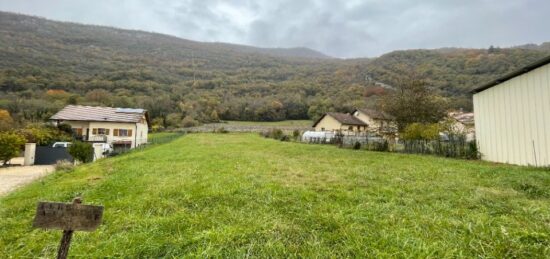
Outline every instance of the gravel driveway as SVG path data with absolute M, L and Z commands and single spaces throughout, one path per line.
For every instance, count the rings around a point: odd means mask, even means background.
M 55 169 L 53 165 L 37 165 L 35 166 L 15 166 L 4 168 L 0 168 L 0 196 L 4 195 L 16 189 L 16 188 L 31 182 L 48 174 L 54 171 Z

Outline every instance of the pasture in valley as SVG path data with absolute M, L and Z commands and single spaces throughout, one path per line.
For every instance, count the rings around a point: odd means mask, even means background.
M 306 127 L 311 127 L 313 123 L 313 121 L 309 120 L 285 120 L 283 121 L 264 122 L 258 121 L 227 121 L 227 124 L 230 125 L 253 126 L 285 126 Z
M 105 206 L 104 221 L 98 230 L 90 233 L 80 232 L 75 235 L 69 255 L 84 257 L 243 257 L 247 256 L 272 257 L 489 257 L 497 258 L 509 257 L 538 258 L 550 256 L 550 171 L 546 170 L 424 156 L 349 150 L 331 146 L 291 143 L 262 138 L 256 134 L 190 134 L 168 143 L 80 166 L 69 172 L 58 172 L 0 199 L 0 257 L 54 257 L 61 231 L 46 231 L 30 228 L 37 201 L 68 201 L 81 194 L 86 204 L 101 204 Z
M 182 130 L 188 132 L 217 132 L 221 131 L 236 132 L 263 132 L 269 130 L 275 129 L 279 129 L 288 132 L 293 132 L 294 130 L 303 131 L 311 130 L 313 122 L 309 120 L 286 120 L 282 121 L 265 122 L 257 121 L 228 121 L 221 123 L 214 123 L 204 124 L 199 126 L 187 128 L 183 128 Z

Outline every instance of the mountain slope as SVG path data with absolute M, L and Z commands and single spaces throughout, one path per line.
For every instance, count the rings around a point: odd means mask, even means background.
M 4 12 L 0 12 L 0 28 L 7 37 L 30 36 L 49 40 L 48 44 L 55 44 L 93 48 L 115 48 L 120 51 L 130 52 L 135 51 L 153 51 L 149 54 L 156 54 L 160 49 L 175 58 L 190 57 L 195 52 L 211 57 L 218 54 L 234 53 L 241 54 L 260 54 L 278 57 L 313 58 L 325 59 L 329 57 L 317 51 L 305 48 L 260 48 L 242 45 L 222 43 L 211 43 L 192 41 L 162 34 L 139 31 L 125 30 L 102 26 L 95 26 L 64 22 L 58 22 L 32 16 L 21 15 Z
M 157 125 L 168 127 L 188 126 L 201 122 L 224 120 L 254 120 L 313 119 L 328 111 L 349 111 L 356 107 L 374 106 L 376 100 L 371 93 L 381 94 L 392 87 L 380 87 L 380 84 L 397 85 L 412 73 L 422 76 L 437 91 L 452 100 L 453 108 L 471 109 L 469 89 L 547 55 L 545 48 L 475 49 L 448 48 L 444 49 L 396 51 L 374 59 L 355 59 L 347 60 L 333 59 L 313 50 L 303 48 L 283 49 L 270 49 L 222 43 L 203 43 L 161 34 L 52 21 L 36 17 L 0 12 L 0 109 L 8 109 L 17 122 L 41 121 L 68 103 L 130 107 L 142 107 L 149 110 Z

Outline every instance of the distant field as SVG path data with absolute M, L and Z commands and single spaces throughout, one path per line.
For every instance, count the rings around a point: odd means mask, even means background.
M 262 138 L 256 134 L 230 134 L 189 134 L 174 141 L 79 167 L 71 173 L 58 172 L 0 199 L 0 258 L 39 257 L 54 257 L 62 231 L 46 231 L 31 228 L 36 203 L 43 200 L 70 201 L 75 195 L 83 195 L 85 203 L 105 205 L 104 222 L 96 232 L 76 232 L 69 256 L 92 258 L 119 257 L 133 258 L 186 257 L 227 257 L 231 258 L 256 257 L 315 257 L 510 258 L 550 258 L 550 171 L 545 170 L 423 156 L 349 150 L 328 146 L 291 143 Z
M 227 124 L 231 125 L 250 126 L 301 126 L 299 127 L 304 126 L 308 127 L 312 126 L 313 122 L 309 120 L 284 120 L 286 121 L 268 122 L 246 121 L 227 121 Z
M 222 129 L 229 132 L 241 132 L 239 133 L 248 132 L 263 132 L 267 130 L 275 129 L 279 129 L 284 131 L 288 133 L 297 130 L 303 132 L 311 129 L 312 122 L 307 120 L 285 120 L 287 121 L 269 122 L 245 121 L 229 121 L 218 123 L 213 123 L 201 125 L 196 127 L 186 128 L 180 130 L 191 132 L 213 132 Z

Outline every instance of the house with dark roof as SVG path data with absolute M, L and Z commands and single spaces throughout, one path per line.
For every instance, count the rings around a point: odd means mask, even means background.
M 368 125 L 356 117 L 348 113 L 328 112 L 321 117 L 313 124 L 313 128 L 315 128 L 315 131 L 321 131 L 340 132 L 350 134 L 355 133 L 366 132 Z
M 395 117 L 388 114 L 384 112 L 372 109 L 363 108 L 361 109 L 356 109 L 352 112 L 353 116 L 354 116 L 369 125 L 368 130 L 370 133 L 374 133 L 382 136 L 391 135 L 395 136 L 397 132 L 397 125 L 395 121 Z
M 495 162 L 536 166 L 550 166 L 550 56 L 483 85 L 479 86 L 472 90 L 475 116 L 475 129 L 476 139 L 482 159 Z
M 120 108 L 89 106 L 73 105 L 68 105 L 51 117 L 50 120 L 57 124 L 64 123 L 71 125 L 73 132 L 78 139 L 91 142 L 99 142 L 112 144 L 115 148 L 120 147 L 128 147 L 133 148 L 147 143 L 149 125 L 150 125 L 147 111 L 143 109 Z

